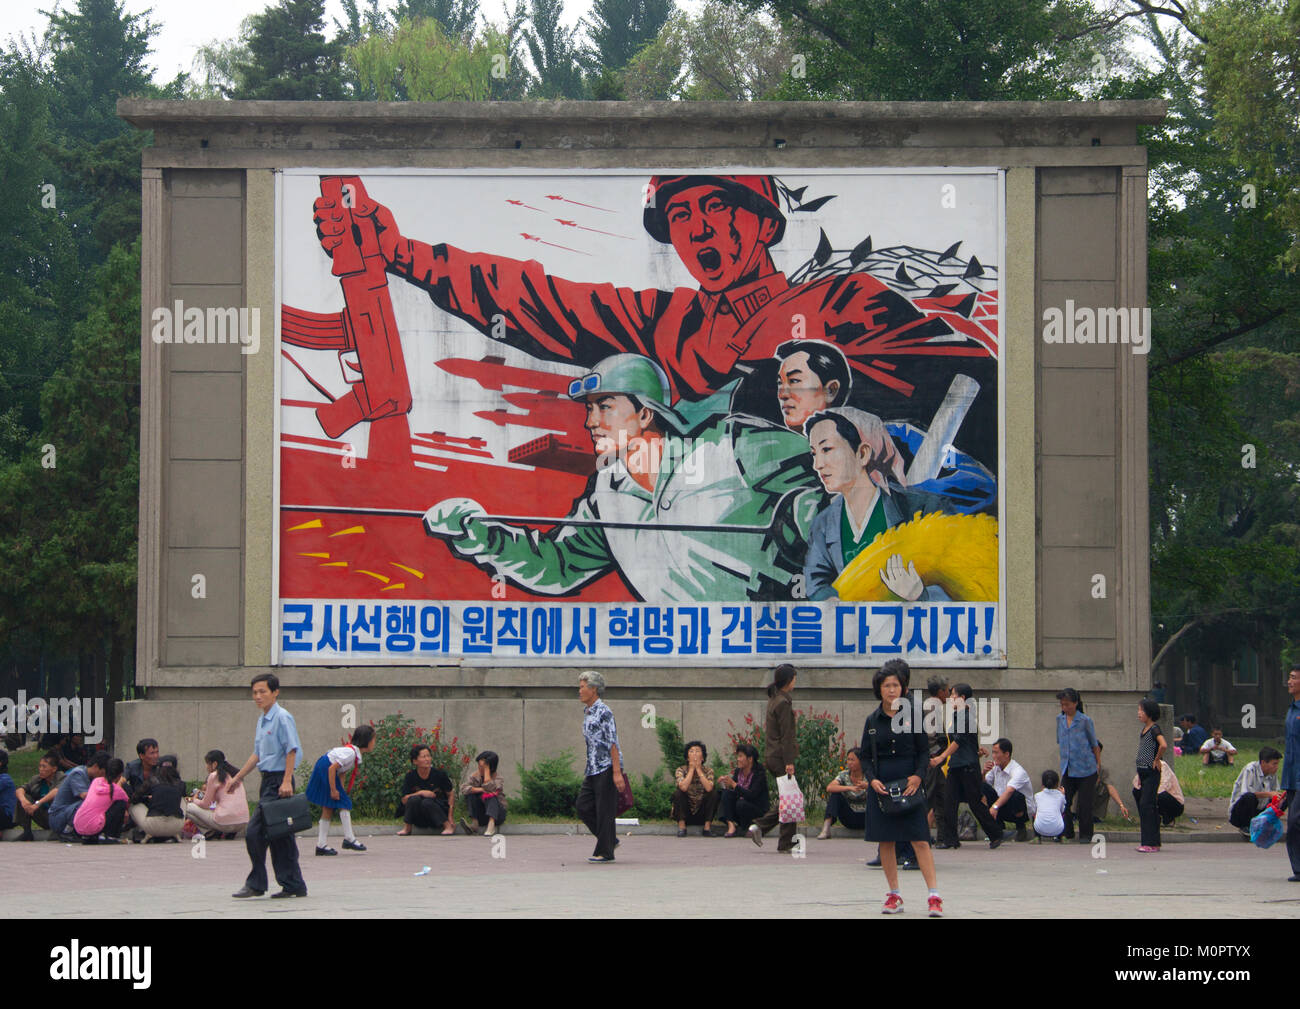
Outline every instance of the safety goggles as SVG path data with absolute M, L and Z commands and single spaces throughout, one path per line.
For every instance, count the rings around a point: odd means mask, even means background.
M 602 377 L 597 373 L 592 373 L 571 382 L 568 388 L 568 394 L 570 398 L 575 398 L 592 393 L 600 387 Z

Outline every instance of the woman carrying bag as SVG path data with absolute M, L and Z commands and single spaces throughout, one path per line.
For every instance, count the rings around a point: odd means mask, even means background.
M 873 692 L 883 703 L 866 718 L 861 745 L 873 795 L 866 808 L 865 841 L 879 843 L 881 861 L 889 888 L 881 913 L 894 914 L 903 911 L 903 901 L 898 889 L 898 869 L 895 847 L 898 842 L 910 841 L 929 890 L 928 907 L 930 917 L 943 917 L 943 905 L 939 894 L 927 820 L 927 806 L 922 786 L 929 763 L 928 739 L 921 725 L 911 726 L 909 708 L 901 702 L 911 677 L 907 663 L 897 659 L 888 661 L 873 677 Z
M 775 669 L 773 681 L 767 688 L 768 697 L 764 733 L 764 767 L 777 783 L 779 796 L 782 778 L 789 778 L 786 788 L 793 784 L 797 751 L 794 714 L 791 696 L 795 684 L 796 670 L 791 664 L 782 664 Z M 781 816 L 779 801 L 750 826 L 748 833 L 755 844 L 761 847 L 763 834 L 771 830 Z M 779 853 L 793 852 L 797 822 L 793 820 L 781 822 L 777 849 Z M 787 810 L 796 805 L 787 798 Z

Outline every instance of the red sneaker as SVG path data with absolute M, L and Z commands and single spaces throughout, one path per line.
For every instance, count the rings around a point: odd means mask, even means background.
M 942 899 L 938 896 L 930 896 L 928 900 L 929 916 L 937 918 L 943 916 L 943 908 Z
M 895 914 L 903 911 L 903 900 L 900 895 L 891 892 L 887 897 L 882 908 L 882 914 Z

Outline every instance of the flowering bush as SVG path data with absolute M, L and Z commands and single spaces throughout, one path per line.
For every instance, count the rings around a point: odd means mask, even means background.
M 376 732 L 374 751 L 364 755 L 351 795 L 356 815 L 385 818 L 391 817 L 397 805 L 401 785 L 406 774 L 413 766 L 410 761 L 410 748 L 418 743 L 430 747 L 434 767 L 445 772 L 457 791 L 475 752 L 471 744 L 461 743 L 457 736 L 446 742 L 443 738 L 443 723 L 440 718 L 432 728 L 417 727 L 413 719 L 403 716 L 400 711 L 386 716 L 378 722 L 370 721 Z
M 823 807 L 826 800 L 826 787 L 845 766 L 847 754 L 844 735 L 837 717 L 828 712 L 816 713 L 810 708 L 808 711 L 795 710 L 795 726 L 798 754 L 795 763 L 795 775 L 808 807 Z M 760 762 L 764 755 L 764 726 L 751 715 L 746 715 L 744 726 L 738 730 L 729 719 L 729 757 L 739 743 L 750 743 L 758 751 Z

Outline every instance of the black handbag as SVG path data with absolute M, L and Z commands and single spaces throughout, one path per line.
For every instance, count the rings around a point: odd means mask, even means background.
M 923 788 L 918 787 L 916 791 L 909 795 L 904 794 L 909 785 L 907 777 L 881 782 L 889 794 L 883 795 L 872 790 L 881 812 L 887 815 L 904 815 L 916 809 L 925 807 L 926 799 Z M 872 776 L 879 781 L 876 728 L 869 728 L 872 762 Z
M 312 829 L 313 825 L 310 803 L 304 793 L 297 793 L 288 797 L 265 801 L 260 804 L 267 838 L 273 841 Z

